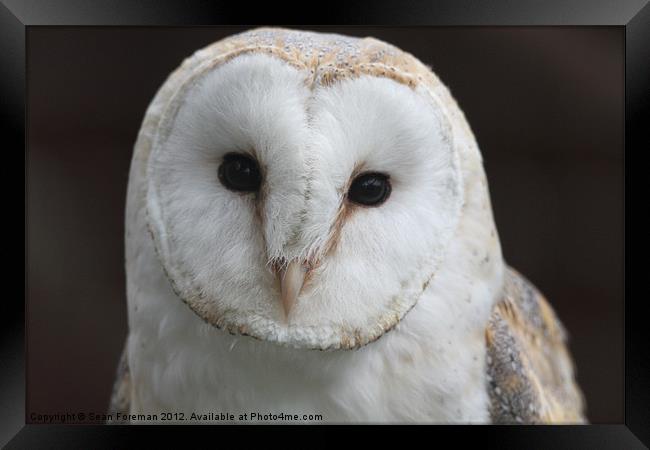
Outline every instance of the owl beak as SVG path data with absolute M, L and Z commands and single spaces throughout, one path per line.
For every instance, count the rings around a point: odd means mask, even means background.
M 281 291 L 281 299 L 286 318 L 288 316 L 302 288 L 305 281 L 305 278 L 310 267 L 308 263 L 301 262 L 297 260 L 292 260 L 287 264 L 286 268 L 281 269 L 278 273 L 280 279 Z

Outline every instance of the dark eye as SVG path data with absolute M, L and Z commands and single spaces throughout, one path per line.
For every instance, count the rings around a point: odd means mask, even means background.
M 243 154 L 229 153 L 224 156 L 223 161 L 219 168 L 218 175 L 221 182 L 225 187 L 233 191 L 250 192 L 257 191 L 261 183 L 261 174 L 257 162 L 252 158 Z
M 360 175 L 353 180 L 347 195 L 350 200 L 356 203 L 368 206 L 376 206 L 383 203 L 389 196 L 391 192 L 391 186 L 388 175 L 377 173 L 366 173 Z

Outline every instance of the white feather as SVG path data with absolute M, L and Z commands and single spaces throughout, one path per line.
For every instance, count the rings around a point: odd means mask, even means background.
M 193 412 L 322 414 L 325 421 L 485 422 L 489 420 L 485 384 L 485 326 L 501 283 L 503 265 L 475 140 L 464 126 L 462 114 L 449 115 L 438 95 L 421 88 L 415 90 L 389 79 L 363 76 L 311 90 L 304 81 L 311 75 L 268 55 L 243 55 L 215 68 L 206 66 L 199 75 L 185 82 L 164 107 L 153 104 L 149 112 L 163 116 L 149 155 L 135 154 L 132 166 L 127 205 L 127 276 L 129 311 L 128 359 L 133 381 L 132 412 Z M 320 252 L 331 236 L 331 229 L 351 175 L 359 168 L 389 173 L 394 192 L 380 208 L 352 208 L 334 252 L 327 254 L 295 306 L 289 326 L 284 323 L 277 285 L 269 265 L 270 259 L 299 257 Z M 221 186 L 216 175 L 222 156 L 229 151 L 252 152 L 264 170 L 266 195 L 260 213 L 253 196 L 233 193 Z M 315 351 L 345 346 L 353 338 L 363 343 L 381 337 L 356 350 Z M 199 315 L 235 332 L 242 330 L 258 338 L 231 335 L 204 322 Z M 173 280 L 175 288 L 195 311 L 176 296 L 167 275 Z

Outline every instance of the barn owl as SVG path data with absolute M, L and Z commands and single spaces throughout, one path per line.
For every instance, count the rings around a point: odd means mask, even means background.
M 584 423 L 584 398 L 577 384 L 564 330 L 548 302 L 530 282 L 503 261 L 480 152 L 467 121 L 452 96 L 433 71 L 410 54 L 376 39 L 263 27 L 231 36 L 194 53 L 165 81 L 148 108 L 133 153 L 126 207 L 126 264 L 129 331 L 110 405 L 112 421 L 184 423 L 226 421 L 445 423 Z

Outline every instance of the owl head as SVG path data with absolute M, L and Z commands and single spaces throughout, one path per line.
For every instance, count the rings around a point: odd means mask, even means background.
M 148 229 L 158 259 L 176 295 L 198 316 L 220 329 L 294 347 L 316 349 L 349 349 L 368 344 L 396 326 L 421 298 L 449 257 L 450 245 L 472 227 L 471 250 L 485 257 L 481 242 L 496 241 L 480 154 L 465 119 L 446 89 L 429 69 L 409 54 L 375 39 L 277 29 L 258 29 L 227 38 L 193 54 L 169 77 L 148 109 L 135 150 L 130 183 L 137 186 L 138 206 L 134 210 Z

